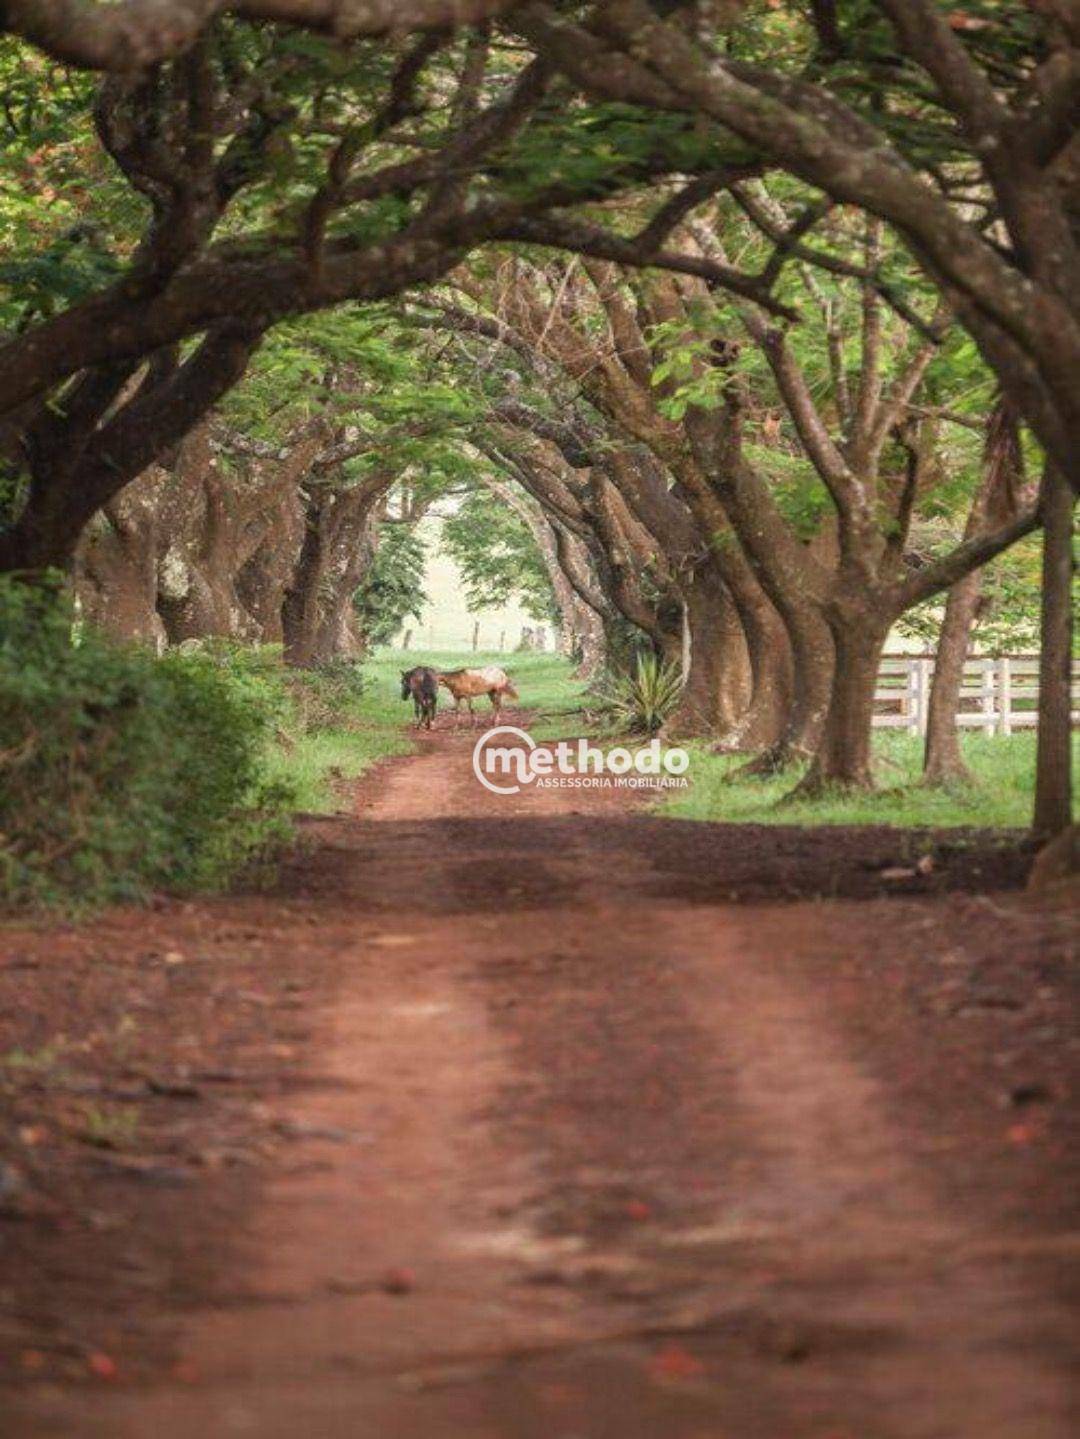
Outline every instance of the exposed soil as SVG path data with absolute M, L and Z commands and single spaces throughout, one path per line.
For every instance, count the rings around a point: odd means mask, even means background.
M 1006 836 L 704 826 L 649 817 L 626 792 L 550 790 L 497 799 L 472 778 L 469 737 L 437 730 L 357 787 L 354 813 L 307 823 L 305 842 L 271 893 L 115 912 L 90 925 L 0 930 L 0 1338 L 4 1435 L 177 1439 L 224 1435 L 497 1439 L 1061 1439 L 1074 1432 L 1078 1173 L 1077 918 L 1019 893 L 1029 858 Z

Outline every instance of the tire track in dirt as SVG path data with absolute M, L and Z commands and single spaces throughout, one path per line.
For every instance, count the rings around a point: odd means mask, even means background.
M 347 1436 L 633 1439 L 910 1439 L 973 1434 L 983 1439 L 1064 1439 L 1069 1398 L 1061 1355 L 1066 1320 L 1015 1259 L 994 1260 L 992 1235 L 946 1205 L 905 1145 L 877 1083 L 850 1055 L 829 1011 L 828 996 L 754 942 L 754 911 L 663 901 L 649 849 L 605 840 L 598 818 L 626 813 L 620 799 L 553 790 L 497 800 L 474 782 L 467 759 L 472 740 L 436 733 L 361 789 L 360 822 L 323 826 L 329 842 L 304 861 L 305 891 L 335 925 L 356 923 L 337 998 L 316 1020 L 320 1069 L 336 1082 L 282 1101 L 279 1118 L 301 1135 L 300 1163 L 268 1185 L 244 1235 L 247 1261 L 233 1304 L 194 1316 L 182 1345 L 182 1363 L 198 1380 L 99 1398 L 73 1412 L 69 1399 L 42 1397 L 17 1433 L 179 1439 L 192 1435 Z M 789 911 L 795 949 L 810 906 Z

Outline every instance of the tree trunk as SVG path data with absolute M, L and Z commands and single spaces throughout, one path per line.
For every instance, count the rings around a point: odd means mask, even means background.
M 602 616 L 582 601 L 576 600 L 577 619 L 575 631 L 575 648 L 578 659 L 574 677 L 589 683 L 603 672 L 607 664 L 605 632 Z
M 575 590 L 560 561 L 560 550 L 556 527 L 535 501 L 516 491 L 512 485 L 490 478 L 484 478 L 487 488 L 523 519 L 533 537 L 544 564 L 560 615 L 560 650 L 569 657 L 579 656 L 577 678 L 592 679 L 602 666 L 604 655 L 602 619 Z M 567 546 L 580 546 L 582 563 L 585 558 L 584 544 L 566 535 Z
M 156 608 L 159 533 L 158 508 L 166 476 L 155 467 L 131 484 L 90 521 L 83 534 L 74 561 L 74 587 L 85 622 L 117 639 L 152 645 L 156 650 L 165 646 L 165 630 Z
M 0 537 L 0 573 L 33 576 L 51 568 L 64 569 L 70 562 L 78 537 L 65 532 L 56 536 L 33 528 L 21 520 Z
M 297 561 L 300 543 L 299 535 L 275 525 L 266 539 L 241 568 L 237 577 L 237 593 L 255 628 L 258 642 L 262 644 L 283 644 L 282 607 L 285 593 Z
M 923 779 L 926 784 L 946 786 L 971 783 L 973 778 L 962 756 L 957 718 L 965 664 L 982 588 L 981 572 L 976 570 L 964 577 L 949 591 L 937 649 L 933 679 L 929 698 Z
M 235 501 L 230 480 L 222 475 L 208 423 L 194 427 L 179 447 L 160 500 L 159 525 L 162 543 L 158 564 L 158 608 L 171 644 L 207 637 L 246 639 L 251 637 L 246 615 L 235 591 Z
M 284 656 L 287 663 L 298 668 L 312 665 L 319 620 L 318 591 L 324 563 L 323 556 L 324 541 L 318 508 L 311 507 L 308 514 L 303 540 L 291 580 L 284 593 L 282 605 Z
M 589 483 L 591 501 L 589 512 L 599 543 L 597 571 L 600 583 L 607 597 L 631 624 L 636 625 L 650 641 L 655 653 L 667 663 L 679 666 L 681 659 L 681 606 L 674 591 L 663 587 L 655 573 L 646 574 L 647 565 L 657 556 L 659 547 L 629 509 L 621 493 L 606 473 L 593 469 Z
M 785 625 L 790 642 L 791 666 L 790 700 L 781 732 L 776 740 L 733 774 L 732 778 L 769 777 L 812 756 L 820 740 L 830 704 L 834 670 L 834 644 L 827 625 L 810 609 L 793 624 L 789 605 L 785 610 Z
M 673 737 L 714 736 L 727 733 L 734 727 L 748 700 L 750 689 L 749 659 L 742 628 L 729 597 L 711 568 L 701 567 L 684 588 L 689 642 L 689 665 L 679 703 L 665 726 L 665 731 Z
M 257 642 L 265 644 L 282 644 L 284 639 L 282 609 L 285 594 L 298 560 L 304 531 L 304 509 L 297 477 L 299 466 L 293 462 L 281 483 L 265 495 L 254 518 L 257 529 L 257 540 L 238 570 L 236 578 L 236 592 L 250 619 Z
M 1047 841 L 1065 830 L 1071 822 L 1071 664 L 1073 554 L 1072 550 L 1072 517 L 1074 498 L 1067 479 L 1056 465 L 1049 464 L 1044 477 L 1042 511 L 1044 537 L 1042 581 L 1040 680 L 1033 836 Z
M 882 652 L 891 622 L 891 615 L 883 621 L 878 615 L 864 614 L 856 619 L 835 617 L 830 620 L 835 648 L 835 665 L 830 703 L 822 732 L 807 774 L 793 793 L 797 795 L 814 796 L 829 790 L 868 790 L 873 788 L 872 759 L 872 730 L 874 699 Z
M 285 659 L 292 666 L 307 667 L 359 653 L 364 646 L 353 615 L 352 600 L 373 550 L 371 528 L 375 508 L 393 481 L 394 475 L 381 471 L 348 488 L 338 489 L 324 482 L 311 487 L 307 496 L 306 526 L 297 563 L 282 606 Z
M 102 367 L 85 375 L 87 408 L 74 426 L 61 414 L 49 442 L 36 448 L 26 502 L 16 522 L 0 538 L 0 572 L 16 569 L 37 572 L 49 567 L 66 569 L 72 560 L 83 530 L 95 513 L 194 429 L 219 399 L 241 379 L 260 336 L 248 327 L 228 324 L 207 331 L 203 340 L 181 365 L 156 375 L 152 364 L 132 386 L 125 386 L 134 366 Z
M 1075 909 L 1075 901 L 1080 900 L 1080 825 L 1070 824 L 1040 849 L 1029 876 L 1027 887 L 1031 893 L 1060 894 Z
M 780 740 L 790 708 L 792 692 L 792 655 L 786 629 L 769 601 L 761 594 L 754 604 L 740 604 L 734 595 L 738 617 L 743 630 L 750 672 L 749 698 L 745 708 L 728 734 L 722 738 L 719 747 L 726 752 L 769 749 Z
M 966 658 L 982 592 L 981 570 L 976 568 L 963 577 L 948 591 L 929 700 L 923 783 L 934 785 L 971 784 L 973 778 L 962 757 L 957 719 Z M 1024 464 L 1017 415 L 1006 399 L 1001 395 L 988 418 L 984 443 L 982 476 L 968 514 L 962 540 L 969 541 L 1015 517 L 1024 481 Z

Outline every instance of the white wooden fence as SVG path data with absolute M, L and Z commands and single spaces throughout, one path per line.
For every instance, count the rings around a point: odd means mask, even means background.
M 1010 734 L 1019 729 L 1033 728 L 1037 725 L 1038 677 L 1038 655 L 970 658 L 965 664 L 957 723 L 964 728 L 980 729 L 987 734 Z M 874 727 L 904 729 L 911 733 L 925 734 L 930 692 L 935 658 L 922 655 L 886 656 L 882 661 L 875 698 Z M 1080 726 L 1080 661 L 1072 661 L 1072 685 L 1073 723 Z

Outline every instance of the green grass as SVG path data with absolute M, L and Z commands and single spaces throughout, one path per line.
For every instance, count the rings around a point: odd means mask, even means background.
M 380 657 L 362 663 L 365 687 L 349 727 L 323 728 L 282 745 L 271 760 L 271 776 L 287 781 L 294 791 L 296 810 L 309 813 L 331 813 L 341 808 L 340 781 L 357 778 L 383 758 L 409 752 L 414 746 L 405 724 L 411 713 L 401 701 L 396 669 Z
M 799 777 L 794 771 L 767 781 L 726 782 L 726 776 L 744 762 L 745 757 L 708 754 L 702 747 L 691 745 L 690 790 L 678 791 L 659 805 L 665 815 L 695 820 L 810 825 L 856 825 L 885 824 L 903 827 L 1027 827 L 1031 819 L 1035 758 L 1035 736 L 1029 733 L 1008 736 L 965 735 L 962 740 L 964 756 L 975 777 L 975 784 L 946 791 L 920 786 L 922 739 L 916 736 L 886 732 L 874 736 L 878 790 L 872 793 L 830 797 L 810 802 L 786 800 Z
M 340 781 L 357 778 L 379 760 L 390 755 L 408 752 L 411 746 L 408 738 L 396 728 L 364 725 L 356 730 L 331 729 L 304 736 L 290 746 L 280 748 L 270 762 L 271 776 L 288 781 L 294 792 L 296 811 L 310 813 L 332 813 L 343 806 L 337 787 Z

